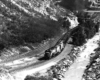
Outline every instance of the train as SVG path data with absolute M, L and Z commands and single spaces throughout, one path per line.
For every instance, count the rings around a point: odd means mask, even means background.
M 54 57 L 60 53 L 61 53 L 64 48 L 65 45 L 64 44 L 62 40 L 60 43 L 53 47 L 52 47 L 49 49 L 45 51 L 45 57 L 49 59 L 53 57 Z
M 56 56 L 62 52 L 65 47 L 65 46 L 68 42 L 70 37 L 71 37 L 71 32 L 73 32 L 73 30 L 77 27 L 74 27 L 78 25 L 78 22 L 76 20 L 77 18 L 74 19 L 75 18 L 73 18 L 75 22 L 77 24 L 73 24 L 75 23 L 71 20 L 69 19 L 71 18 L 67 18 L 71 23 L 73 25 L 70 25 L 70 29 L 67 29 L 69 30 L 65 33 L 63 35 L 54 46 L 49 49 L 45 51 L 44 57 L 47 59 L 50 59 Z M 73 27 L 71 26 L 74 25 Z
M 67 42 L 69 38 L 68 37 L 68 33 L 65 33 L 61 38 L 54 46 L 47 50 L 45 52 L 44 56 L 48 59 L 50 59 L 60 54 L 63 50 L 64 49 Z

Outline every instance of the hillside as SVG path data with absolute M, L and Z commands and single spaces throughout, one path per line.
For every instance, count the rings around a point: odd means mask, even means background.
M 99 54 L 98 49 L 100 48 L 97 49 L 100 36 L 100 14 L 99 12 L 100 8 L 96 5 L 99 5 L 92 0 L 0 0 L 0 79 L 3 80 L 81 80 L 79 79 L 83 78 L 86 80 L 91 77 L 96 78 L 95 76 L 99 76 L 94 71 L 90 71 L 89 69 L 93 70 L 98 70 L 97 67 L 94 69 L 94 65 L 99 66 L 98 62 L 100 57 L 98 56 Z M 91 55 L 95 50 L 95 55 Z M 94 10 L 99 10 L 95 13 Z M 91 12 L 87 12 L 91 10 L 93 11 Z M 89 71 L 93 73 L 91 75 Z M 76 75 L 72 74 L 76 72 Z

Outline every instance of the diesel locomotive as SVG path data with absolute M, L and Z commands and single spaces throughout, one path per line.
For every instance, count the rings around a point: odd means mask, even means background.
M 66 20 L 68 20 L 70 23 L 70 29 L 68 29 L 68 32 L 64 33 L 64 34 L 58 41 L 54 46 L 49 49 L 45 51 L 44 57 L 47 59 L 49 59 L 56 56 L 62 52 L 65 47 L 66 43 L 68 43 L 68 41 L 70 37 L 70 35 L 74 28 L 78 25 L 77 18 L 75 17 L 71 19 L 72 18 L 67 17 Z M 73 23 L 74 23 L 74 24 L 73 25 Z
M 48 59 L 50 59 L 56 56 L 62 52 L 65 47 L 66 44 L 69 38 L 68 35 L 68 33 L 65 33 L 62 37 L 55 45 L 56 46 L 51 47 L 50 49 L 46 50 L 44 56 Z

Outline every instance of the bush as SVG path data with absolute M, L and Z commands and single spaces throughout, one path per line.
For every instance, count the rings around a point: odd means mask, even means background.
M 23 80 L 53 80 L 53 78 L 52 77 L 42 76 L 38 77 L 28 76 Z

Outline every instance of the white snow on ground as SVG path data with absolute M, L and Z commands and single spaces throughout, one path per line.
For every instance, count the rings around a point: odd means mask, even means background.
M 89 57 L 91 53 L 94 53 L 94 48 L 95 50 L 98 46 L 98 42 L 97 44 L 98 40 L 100 40 L 100 30 L 99 33 L 96 34 L 92 39 L 88 40 L 86 44 L 83 46 L 86 46 L 86 49 L 85 49 L 78 54 L 80 54 L 78 58 L 76 60 L 71 66 L 67 72 L 65 74 L 65 78 L 62 80 L 81 80 L 82 78 L 82 74 L 83 76 L 84 70 L 85 70 L 88 63 L 89 63 L 90 57 Z

